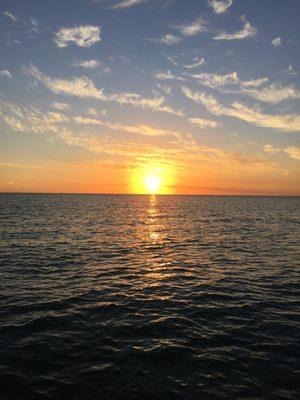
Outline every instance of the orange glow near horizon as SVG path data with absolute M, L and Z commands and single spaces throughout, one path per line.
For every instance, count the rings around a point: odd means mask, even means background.
M 133 193 L 142 194 L 168 194 L 172 193 L 171 187 L 173 183 L 173 173 L 170 168 L 163 166 L 158 165 L 152 162 L 145 165 L 137 167 L 134 171 L 131 177 L 131 188 Z

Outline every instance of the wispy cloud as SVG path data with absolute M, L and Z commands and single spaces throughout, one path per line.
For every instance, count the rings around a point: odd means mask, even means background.
M 206 107 L 208 111 L 215 115 L 225 115 L 234 117 L 255 125 L 274 129 L 287 132 L 300 131 L 300 116 L 295 114 L 281 115 L 275 115 L 265 114 L 257 108 L 255 109 L 247 106 L 239 102 L 232 103 L 231 106 L 225 106 L 219 103 L 216 98 L 211 95 L 208 95 L 204 92 L 194 92 L 185 86 L 181 88 L 186 97 Z
M 189 122 L 201 128 L 211 128 L 213 129 L 217 127 L 218 125 L 219 124 L 215 121 L 205 119 L 201 118 L 189 118 Z
M 266 144 L 263 149 L 264 152 L 271 155 L 278 154 L 281 150 L 281 149 L 272 145 L 268 144 Z
M 269 81 L 269 79 L 265 77 L 263 78 L 256 79 L 240 82 L 240 85 L 244 87 L 259 87 L 263 85 Z
M 154 78 L 158 79 L 159 80 L 174 80 L 181 81 L 185 80 L 181 77 L 174 74 L 169 70 L 165 71 L 156 73 L 153 74 Z
M 266 144 L 263 149 L 263 151 L 267 154 L 271 155 L 275 155 L 280 153 L 282 152 L 286 153 L 289 157 L 296 160 L 300 160 L 300 147 L 294 146 L 289 146 L 285 148 L 281 148 L 268 144 Z
M 66 103 L 58 102 L 54 102 L 53 104 L 52 102 L 52 107 L 58 110 L 61 110 L 62 111 L 70 109 L 70 105 Z
M 99 66 L 99 62 L 96 60 L 89 60 L 85 61 L 79 61 L 71 64 L 74 66 L 79 67 L 80 67 L 88 69 L 94 69 L 98 67 Z
M 194 21 L 188 24 L 174 26 L 174 28 L 178 30 L 183 36 L 191 37 L 196 35 L 207 30 L 207 23 L 201 16 Z
M 149 0 L 123 0 L 121 1 L 120 1 L 111 7 L 109 8 L 114 9 L 122 9 L 127 8 L 138 5 L 142 3 L 144 3 Z
M 104 117 L 107 117 L 108 115 L 107 111 L 105 109 L 101 110 L 96 110 L 95 108 L 89 107 L 87 111 L 88 114 L 93 116 L 97 116 L 100 115 Z
M 15 17 L 11 11 L 7 10 L 6 9 L 3 13 L 3 14 L 14 22 L 17 22 L 17 18 Z
M 282 41 L 280 37 L 277 37 L 271 42 L 273 46 L 277 47 L 281 47 L 282 43 Z
M 241 19 L 243 22 L 243 29 L 239 31 L 233 33 L 229 33 L 225 32 L 219 34 L 214 37 L 215 40 L 237 40 L 248 39 L 252 38 L 257 35 L 257 30 L 255 27 L 251 26 L 249 22 L 248 23 L 244 15 L 243 17 L 242 15 Z
M 101 120 L 94 118 L 89 118 L 80 116 L 77 116 L 73 117 L 73 119 L 76 123 L 86 125 L 94 125 L 103 126 L 104 124 Z
M 75 78 L 68 80 L 51 78 L 39 71 L 35 66 L 32 65 L 28 68 L 24 68 L 24 72 L 32 76 L 45 85 L 48 89 L 57 94 L 64 94 L 84 98 L 93 98 L 107 102 L 114 102 L 120 104 L 127 104 L 144 109 L 149 109 L 153 111 L 166 112 L 174 115 L 181 116 L 183 112 L 173 109 L 172 107 L 165 104 L 165 97 L 162 96 L 153 98 L 149 98 L 143 97 L 139 94 L 130 92 L 125 92 L 109 94 L 104 93 L 104 89 L 97 89 L 92 80 L 85 76 Z
M 245 94 L 260 101 L 270 103 L 278 103 L 285 100 L 298 99 L 300 98 L 300 91 L 296 89 L 293 85 L 285 86 L 276 82 L 267 86 L 264 85 L 270 80 L 267 78 L 262 78 L 245 81 L 241 81 L 238 76 L 237 72 L 233 72 L 228 74 L 222 75 L 214 73 L 197 73 L 199 74 L 189 73 L 188 76 L 197 80 L 197 82 L 205 86 L 215 89 L 217 88 L 223 91 L 223 87 L 226 85 L 235 85 L 240 88 L 230 92 L 232 93 L 238 93 Z
M 159 83 L 157 83 L 157 87 L 165 93 L 169 95 L 173 94 L 172 93 L 172 87 L 168 85 Z
M 179 37 L 172 34 L 166 34 L 157 38 L 153 38 L 147 39 L 150 41 L 155 43 L 159 43 L 169 45 L 173 45 L 179 43 L 182 39 Z
M 191 64 L 187 64 L 183 66 L 188 69 L 192 69 L 203 65 L 205 64 L 205 59 L 203 57 L 199 58 L 201 57 L 197 57 L 193 59 L 193 63 Z
M 277 83 L 275 83 L 263 88 L 254 89 L 244 88 L 240 91 L 246 94 L 249 96 L 261 101 L 269 103 L 278 103 L 285 100 L 296 99 L 300 99 L 300 93 L 293 85 L 287 86 L 283 86 Z
M 59 31 L 55 33 L 55 37 L 54 40 L 58 48 L 64 48 L 68 46 L 73 43 L 80 47 L 90 47 L 101 40 L 100 34 L 101 32 L 101 27 L 97 26 L 87 25 L 83 25 L 70 28 L 62 27 Z
M 189 76 L 195 79 L 204 85 L 211 88 L 215 88 L 223 86 L 229 84 L 235 84 L 239 82 L 238 76 L 236 72 L 231 72 L 233 73 L 222 75 L 214 73 L 208 73 L 190 74 Z
M 287 154 L 292 158 L 298 160 L 300 160 L 300 147 L 293 146 L 289 146 L 283 150 L 286 154 Z
M 208 0 L 208 5 L 212 8 L 216 14 L 221 14 L 225 13 L 228 8 L 233 4 L 233 0 Z
M 11 79 L 12 77 L 12 75 L 10 71 L 8 70 L 0 70 L 0 77 Z

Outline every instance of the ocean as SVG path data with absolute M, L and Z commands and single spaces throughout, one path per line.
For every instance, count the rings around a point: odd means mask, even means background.
M 0 289 L 1 297 L 0 320 L 0 398 L 4 400 L 45 399 L 84 400 L 227 399 L 232 400 L 299 399 L 299 367 L 300 219 L 300 197 L 166 196 L 110 195 L 0 194 Z

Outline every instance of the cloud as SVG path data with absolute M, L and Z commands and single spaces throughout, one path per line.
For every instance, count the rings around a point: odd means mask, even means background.
M 99 114 L 105 117 L 109 116 L 108 115 L 106 110 L 101 110 L 97 111 L 95 108 L 89 107 L 87 111 L 88 114 L 94 116 L 98 116 Z
M 216 14 L 221 14 L 225 13 L 228 8 L 233 4 L 233 0 L 208 0 L 208 5 L 212 8 Z
M 101 40 L 100 34 L 101 32 L 101 27 L 97 26 L 87 25 L 84 26 L 83 25 L 71 28 L 62 27 L 59 31 L 55 33 L 55 36 L 54 40 L 58 48 L 64 48 L 70 45 L 68 44 L 74 43 L 80 47 L 90 47 Z
M 174 26 L 174 28 L 178 30 L 183 36 L 191 37 L 196 35 L 207 30 L 207 24 L 202 17 L 200 17 L 196 19 L 196 20 L 189 24 L 184 25 Z
M 102 121 L 98 119 L 92 118 L 87 118 L 80 116 L 76 116 L 72 119 L 79 124 L 88 125 L 98 125 L 102 126 L 104 125 Z
M 34 37 L 35 34 L 39 33 L 39 23 L 36 19 L 31 16 L 30 15 L 28 21 L 24 21 L 24 24 L 28 26 L 29 26 L 29 31 L 28 29 L 27 34 L 29 34 L 29 36 Z
M 102 72 L 105 73 L 111 72 L 111 69 L 103 64 L 102 62 L 92 59 L 93 60 L 81 61 L 75 62 L 70 65 L 72 65 L 76 67 L 78 67 L 86 69 L 96 69 L 96 68 Z
M 112 9 L 122 9 L 127 8 L 138 5 L 147 1 L 149 0 L 123 0 L 114 5 L 115 6 L 109 7 Z
M 283 150 L 286 154 L 287 154 L 292 158 L 298 160 L 300 160 L 300 147 L 293 146 L 289 146 Z
M 170 70 L 168 70 L 164 72 L 160 72 L 153 74 L 154 78 L 161 80 L 174 80 L 181 81 L 185 80 L 183 78 L 173 74 Z
M 96 60 L 89 60 L 87 61 L 80 61 L 72 64 L 73 66 L 80 67 L 88 69 L 94 69 L 98 67 L 99 66 L 99 62 Z
M 111 130 L 123 131 L 127 132 L 141 135 L 146 136 L 173 136 L 178 137 L 179 133 L 175 131 L 161 129 L 159 128 L 154 128 L 150 126 L 141 124 L 139 125 L 134 126 L 130 126 L 114 123 L 107 122 L 105 125 L 108 128 L 113 129 Z
M 263 149 L 265 151 L 264 152 L 270 155 L 274 155 L 279 153 L 282 152 L 286 153 L 289 157 L 296 160 L 300 160 L 300 147 L 294 146 L 289 146 L 283 149 L 275 147 L 272 145 L 266 144 Z
M 104 90 L 96 88 L 92 80 L 85 76 L 73 78 L 69 80 L 59 79 L 54 79 L 47 76 L 41 72 L 33 65 L 28 68 L 24 68 L 24 72 L 34 77 L 41 82 L 51 91 L 57 94 L 64 94 L 84 98 L 94 98 L 106 102 L 114 102 L 120 104 L 129 104 L 135 107 L 139 107 L 143 109 L 148 109 L 155 111 L 164 112 L 179 116 L 182 116 L 182 111 L 174 110 L 172 107 L 165 105 L 165 99 L 163 96 L 154 98 L 145 98 L 140 95 L 141 94 L 126 92 L 108 94 L 104 93 Z
M 12 14 L 13 13 L 7 10 L 2 13 L 13 21 L 13 22 L 17 22 L 17 18 Z
M 267 78 L 261 78 L 254 80 L 250 80 L 242 82 L 240 82 L 241 86 L 246 87 L 257 87 L 261 86 L 269 81 L 269 79 Z
M 218 125 L 219 124 L 215 121 L 199 118 L 189 118 L 189 122 L 195 125 L 196 125 L 201 128 L 211 128 L 213 129 L 217 127 Z
M 8 70 L 0 70 L 0 77 L 11 79 L 12 77 L 12 75 L 10 71 Z
M 257 33 L 257 29 L 251 26 L 249 22 L 248 23 L 244 15 L 241 18 L 244 24 L 242 30 L 232 33 L 228 33 L 224 32 L 219 34 L 214 37 L 214 40 L 236 40 L 249 39 L 254 37 Z
M 203 58 L 197 57 L 193 59 L 193 63 L 191 64 L 184 65 L 184 67 L 188 69 L 192 69 L 203 65 L 205 64 L 205 59 L 202 57 Z
M 61 129 L 60 125 L 68 122 L 68 118 L 62 114 L 57 112 L 41 112 L 35 108 L 25 108 L 17 106 L 13 103 L 1 101 L 0 104 L 0 115 L 6 124 L 12 129 L 17 132 L 23 133 L 28 132 L 38 134 L 44 134 L 57 133 Z
M 61 110 L 62 111 L 70 109 L 70 105 L 66 103 L 58 102 L 54 102 L 53 104 L 52 102 L 52 107 L 58 110 Z
M 157 82 L 157 87 L 165 93 L 169 95 L 173 94 L 172 93 L 172 87 L 170 86 L 158 83 Z
M 234 117 L 247 122 L 251 124 L 263 127 L 271 128 L 282 131 L 291 132 L 295 132 L 300 131 L 300 116 L 295 114 L 281 115 L 276 115 L 264 114 L 258 109 L 251 108 L 239 102 L 235 102 L 230 106 L 224 106 L 218 102 L 216 98 L 203 92 L 194 92 L 183 85 L 182 90 L 186 97 L 205 106 L 209 112 L 215 115 L 224 115 Z
M 189 76 L 196 79 L 202 84 L 208 87 L 213 88 L 217 88 L 227 84 L 235 84 L 239 82 L 238 76 L 236 72 L 231 72 L 233 73 L 223 75 L 211 73 L 190 74 Z
M 275 83 L 267 87 L 256 89 L 249 89 L 244 88 L 241 92 L 246 94 L 256 99 L 264 102 L 273 103 L 278 103 L 285 100 L 292 99 L 300 99 L 300 91 L 296 90 L 294 86 L 290 85 L 285 87 L 279 84 Z
M 272 155 L 274 154 L 278 154 L 281 150 L 280 148 L 277 148 L 272 145 L 268 144 L 266 144 L 263 149 L 265 153 Z
M 300 92 L 293 85 L 287 86 L 283 86 L 278 83 L 274 83 L 268 86 L 260 87 L 264 85 L 268 82 L 268 78 L 262 78 L 254 80 L 242 81 L 238 78 L 237 72 L 233 72 L 228 74 L 223 75 L 212 73 L 188 74 L 188 76 L 195 79 L 203 85 L 214 89 L 217 88 L 221 88 L 226 85 L 238 85 L 241 89 L 235 92 L 245 94 L 260 101 L 270 103 L 278 103 L 285 100 L 292 99 L 300 99 Z
M 277 47 L 281 47 L 282 43 L 282 41 L 280 37 L 277 37 L 271 42 L 273 46 Z
M 155 43 L 159 43 L 169 45 L 173 45 L 179 43 L 182 39 L 179 37 L 172 34 L 166 34 L 158 38 L 153 38 L 147 39 L 150 41 Z

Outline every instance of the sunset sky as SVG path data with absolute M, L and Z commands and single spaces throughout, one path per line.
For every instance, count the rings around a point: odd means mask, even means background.
M 300 0 L 294 0 L 21 0 L 2 0 L 0 7 L 0 122 L 0 191 L 32 192 L 143 193 L 160 180 L 159 193 L 193 194 L 300 194 L 300 23 Z

